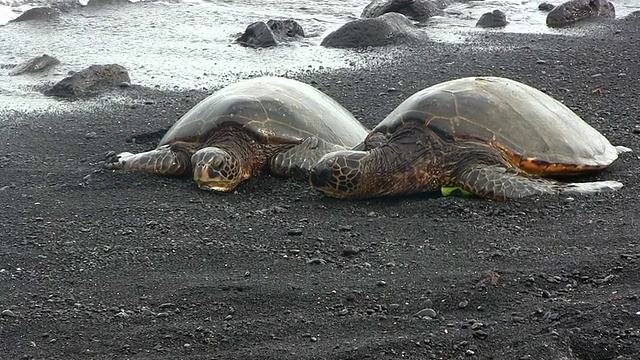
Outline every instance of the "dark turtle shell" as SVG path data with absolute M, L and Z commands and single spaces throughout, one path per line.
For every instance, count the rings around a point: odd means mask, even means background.
M 315 136 L 335 144 L 350 147 L 362 141 L 368 131 L 351 113 L 330 97 L 311 86 L 295 80 L 278 77 L 260 77 L 238 82 L 221 89 L 200 102 L 178 120 L 167 132 L 161 140 L 158 146 L 169 144 L 175 141 L 202 143 L 217 129 L 226 125 L 240 126 L 252 135 L 259 141 L 270 144 L 297 144 L 310 136 Z
M 389 135 L 405 124 L 411 122 L 422 124 L 443 138 L 451 141 L 473 139 L 485 142 L 505 152 L 511 159 L 514 165 L 529 173 L 543 175 L 568 175 L 603 169 L 617 159 L 618 151 L 606 138 L 567 107 L 543 92 L 529 86 L 506 78 L 490 77 L 470 77 L 444 82 L 415 93 L 401 104 L 370 132 L 368 139 L 377 133 Z

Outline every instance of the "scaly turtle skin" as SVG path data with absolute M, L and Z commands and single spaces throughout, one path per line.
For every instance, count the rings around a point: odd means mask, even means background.
M 623 184 L 613 181 L 567 184 L 542 177 L 572 176 L 603 170 L 618 158 L 618 153 L 630 149 L 613 147 L 606 138 L 586 123 L 566 106 L 537 89 L 509 79 L 493 77 L 461 78 L 442 83 L 420 91 L 408 98 L 371 131 L 362 144 L 351 150 L 342 150 L 327 154 L 311 169 L 310 184 L 330 196 L 342 198 L 366 198 L 436 191 L 444 187 L 458 187 L 480 197 L 499 200 L 551 193 L 568 192 L 587 193 L 620 188 Z
M 105 163 L 106 169 L 128 169 L 169 176 L 193 174 L 193 179 L 201 189 L 231 192 L 240 183 L 265 170 L 277 175 L 308 178 L 310 167 L 326 153 L 352 147 L 362 141 L 368 131 L 351 114 L 333 99 L 311 86 L 294 80 L 277 77 L 261 77 L 235 83 L 216 92 L 199 103 L 178 120 L 166 133 L 156 149 L 138 154 L 120 153 Z

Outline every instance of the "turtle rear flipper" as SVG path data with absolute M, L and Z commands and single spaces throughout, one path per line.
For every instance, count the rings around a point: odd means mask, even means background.
M 560 183 L 549 180 L 524 176 L 500 166 L 490 166 L 483 165 L 473 167 L 462 173 L 458 179 L 463 188 L 479 197 L 497 200 L 505 200 L 511 198 L 521 198 L 536 195 L 559 193 Z
M 173 151 L 169 145 L 149 151 L 135 154 L 127 152 L 120 153 L 112 157 L 105 162 L 104 167 L 111 170 L 136 170 L 159 175 L 183 175 L 191 171 L 190 154 L 180 151 Z
M 307 138 L 301 143 L 285 151 L 279 153 L 271 158 L 269 165 L 270 172 L 278 176 L 291 177 L 301 180 L 308 180 L 311 167 L 321 159 L 326 154 L 334 151 L 345 150 L 343 146 L 331 143 L 317 137 L 312 137 Z
M 522 198 L 530 196 L 548 194 L 589 194 L 616 190 L 622 187 L 622 183 L 615 181 L 587 182 L 583 183 L 563 183 L 556 181 L 524 175 L 514 171 L 510 171 L 501 166 L 476 166 L 463 173 L 459 178 L 463 188 L 468 191 L 480 197 L 498 200 L 503 200 L 513 198 Z
M 600 192 L 615 191 L 623 187 L 623 183 L 616 181 L 600 181 L 596 182 L 574 183 L 562 184 L 560 188 L 560 192 L 564 193 L 587 194 Z

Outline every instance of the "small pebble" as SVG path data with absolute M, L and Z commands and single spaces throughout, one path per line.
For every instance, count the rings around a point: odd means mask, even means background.
M 343 249 L 342 254 L 344 256 L 353 256 L 358 254 L 359 253 L 359 249 L 353 246 L 349 245 Z
M 421 310 L 414 315 L 417 317 L 424 317 L 426 316 L 431 318 L 435 318 L 437 314 L 435 310 L 430 308 L 426 308 Z
M 551 298 L 551 295 L 549 291 L 545 290 L 543 290 L 542 293 L 542 297 L 545 298 Z
M 488 333 L 484 332 L 485 331 L 478 330 L 473 332 L 473 337 L 479 339 L 486 339 L 488 337 Z
M 307 261 L 308 264 L 319 265 L 325 264 L 326 262 L 326 260 L 319 258 L 312 258 Z
M 89 132 L 84 135 L 86 139 L 93 139 L 97 138 L 97 133 L 95 132 Z
M 122 310 L 115 315 L 117 317 L 124 318 L 128 318 L 131 316 L 123 310 Z
M 141 313 L 144 315 L 149 315 L 156 316 L 157 314 L 152 311 L 148 308 L 147 307 L 143 307 L 141 310 Z
M 351 225 L 342 225 L 339 227 L 339 231 L 343 231 L 343 232 L 352 230 L 353 226 Z
M 11 310 L 8 309 L 4 310 L 0 313 L 0 316 L 5 317 L 17 317 L 15 313 Z
M 433 301 L 430 299 L 426 299 L 421 303 L 421 307 L 424 308 L 433 308 Z
M 546 64 L 547 62 L 545 60 L 539 59 L 536 61 L 536 64 Z
M 640 134 L 640 125 L 635 125 L 635 126 L 632 131 L 635 134 Z
M 462 309 L 466 308 L 468 306 L 469 302 L 468 300 L 464 300 L 462 301 L 458 304 L 458 306 L 461 310 Z
M 293 228 L 295 229 L 289 229 L 287 232 L 288 235 L 292 235 L 297 236 L 304 234 L 303 233 L 302 229 L 298 228 Z
M 378 281 L 376 284 L 376 286 L 381 287 L 385 286 L 387 285 L 386 281 L 380 280 L 382 281 Z
M 287 212 L 287 209 L 283 207 L 277 206 L 275 206 L 270 209 L 275 213 L 283 213 Z

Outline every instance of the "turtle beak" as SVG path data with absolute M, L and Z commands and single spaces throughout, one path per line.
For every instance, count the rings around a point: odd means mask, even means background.
M 224 192 L 232 191 L 237 185 L 237 181 L 233 181 L 234 178 L 225 164 L 225 153 L 218 149 L 212 148 L 205 148 L 195 153 L 192 157 L 191 161 L 193 165 L 193 178 L 200 189 Z
M 329 186 L 329 182 L 332 176 L 332 171 L 330 167 L 324 162 L 320 162 L 314 166 L 311 170 L 310 177 L 310 185 L 314 187 L 322 189 Z
M 310 185 L 328 196 L 339 198 L 345 198 L 348 194 L 341 185 L 341 180 L 338 173 L 336 173 L 334 167 L 339 165 L 337 162 L 337 158 L 331 154 L 324 157 L 311 168 L 309 180 Z
M 225 179 L 219 172 L 212 169 L 206 164 L 197 164 L 193 172 L 193 178 L 196 183 L 200 189 L 225 192 L 233 190 L 229 183 Z
M 339 198 L 359 198 L 362 187 L 362 173 L 361 160 L 368 156 L 368 152 L 358 151 L 343 150 L 327 154 L 322 158 L 311 168 L 309 181 L 311 186 L 314 187 L 329 196 Z

